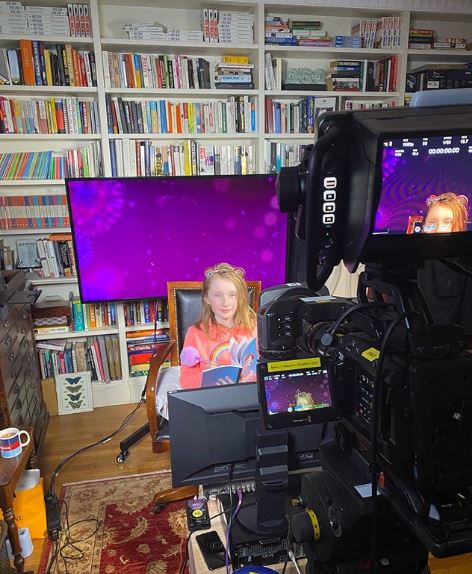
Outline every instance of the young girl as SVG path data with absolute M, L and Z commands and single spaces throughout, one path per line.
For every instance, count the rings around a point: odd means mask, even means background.
M 426 199 L 427 210 L 423 226 L 424 233 L 446 233 L 462 231 L 466 231 L 468 222 L 468 198 L 463 195 L 458 195 L 452 192 L 448 192 L 440 195 L 431 195 Z
M 182 388 L 193 388 L 201 386 L 202 371 L 218 365 L 227 365 L 233 363 L 230 351 L 230 345 L 235 342 L 239 344 L 244 338 L 250 339 L 256 336 L 256 314 L 248 303 L 248 292 L 244 277 L 244 270 L 238 267 L 234 267 L 226 263 L 221 263 L 205 270 L 205 278 L 203 284 L 201 315 L 194 325 L 190 326 L 185 337 L 184 344 L 181 355 L 180 383 Z M 255 380 L 254 372 L 243 368 L 240 381 L 247 382 Z M 231 381 L 219 381 L 223 384 Z

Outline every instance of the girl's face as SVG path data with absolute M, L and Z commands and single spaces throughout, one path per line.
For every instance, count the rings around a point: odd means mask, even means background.
M 424 233 L 448 233 L 452 232 L 452 229 L 454 216 L 451 208 L 437 203 L 432 206 L 429 210 L 423 227 Z
M 204 298 L 205 302 L 210 306 L 215 318 L 216 322 L 227 327 L 233 327 L 233 320 L 238 307 L 237 289 L 232 281 L 215 275 L 210 281 L 207 294 Z

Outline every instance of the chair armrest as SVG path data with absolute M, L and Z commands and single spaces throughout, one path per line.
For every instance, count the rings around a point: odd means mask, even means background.
M 156 397 L 158 389 L 158 372 L 164 361 L 171 351 L 175 344 L 175 341 L 171 340 L 169 342 L 158 346 L 156 353 L 152 357 L 150 361 L 150 367 L 147 375 L 146 384 L 145 400 L 146 402 L 146 410 L 151 437 L 153 442 L 157 436 L 158 430 L 158 415 L 156 405 Z

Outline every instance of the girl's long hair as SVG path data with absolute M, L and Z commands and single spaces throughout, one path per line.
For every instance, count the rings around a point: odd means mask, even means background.
M 245 273 L 243 269 L 239 267 L 235 267 L 227 263 L 221 263 L 205 269 L 205 277 L 203 282 L 202 299 L 202 311 L 195 325 L 204 331 L 208 337 L 211 326 L 218 328 L 218 324 L 210 305 L 205 300 L 212 280 L 217 277 L 231 281 L 235 285 L 237 294 L 237 309 L 234 318 L 233 327 L 248 331 L 252 331 L 256 324 L 256 314 L 249 304 L 248 293 L 248 289 L 244 277 Z
M 440 195 L 432 195 L 428 197 L 426 201 L 428 208 L 425 219 L 426 220 L 427 215 L 431 207 L 438 204 L 450 208 L 453 215 L 452 232 L 466 231 L 468 223 L 468 198 L 463 195 L 458 195 L 452 192 L 447 192 Z

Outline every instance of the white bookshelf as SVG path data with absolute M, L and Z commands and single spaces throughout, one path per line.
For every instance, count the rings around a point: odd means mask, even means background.
M 71 44 L 75 49 L 95 51 L 97 86 L 0 86 L 0 96 L 42 98 L 80 96 L 94 98 L 98 102 L 99 131 L 95 134 L 18 134 L 0 135 L 0 153 L 16 151 L 58 151 L 79 147 L 91 142 L 100 142 L 105 176 L 111 176 L 110 141 L 122 139 L 148 139 L 165 144 L 189 139 L 223 145 L 230 143 L 254 145 L 257 170 L 262 174 L 266 168 L 266 148 L 269 142 L 279 142 L 285 145 L 309 144 L 314 136 L 304 133 L 265 133 L 265 98 L 287 101 L 308 97 L 335 97 L 339 108 L 347 100 L 394 101 L 396 105 L 402 105 L 405 97 L 405 79 L 408 69 L 431 62 L 462 63 L 472 60 L 472 53 L 465 50 L 408 50 L 408 32 L 410 27 L 433 28 L 445 36 L 464 36 L 472 40 L 472 12 L 458 9 L 460 4 L 444 0 L 430 0 L 428 12 L 416 8 L 421 2 L 404 0 L 388 3 L 371 0 L 334 0 L 328 4 L 325 0 L 274 0 L 266 2 L 257 0 L 221 0 L 210 3 L 200 0 L 141 0 L 131 3 L 127 0 L 88 0 L 93 33 L 90 39 L 58 36 L 24 37 L 54 44 Z M 108 133 L 106 98 L 115 96 L 130 99 L 164 99 L 172 101 L 207 101 L 230 98 L 237 95 L 257 98 L 257 133 L 217 134 L 158 134 L 154 133 L 112 134 Z M 244 55 L 254 64 L 253 77 L 254 89 L 190 89 L 105 87 L 102 51 L 179 55 L 206 58 L 212 65 L 223 55 Z M 283 58 L 285 66 L 327 69 L 332 59 L 374 60 L 398 55 L 398 89 L 394 92 L 350 92 L 265 90 L 264 58 L 268 52 L 275 58 Z M 350 33 L 351 25 L 362 18 L 378 18 L 384 16 L 398 16 L 402 18 L 400 50 L 264 45 L 264 20 L 265 16 L 283 16 L 298 20 L 318 19 L 331 36 Z M 254 17 L 254 38 L 252 43 L 239 44 L 130 40 L 122 29 L 123 23 L 156 21 L 170 29 L 199 30 L 202 9 L 210 7 L 251 13 Z M 125 326 L 123 304 L 117 306 L 117 326 L 112 330 L 48 335 L 42 338 L 65 338 L 114 333 L 119 335 L 123 381 L 97 386 L 100 404 L 117 404 L 138 400 L 145 377 L 129 377 L 126 348 L 126 332 L 153 327 L 148 325 Z M 65 194 L 64 180 L 21 180 L 0 182 L 0 194 L 5 195 Z M 70 291 L 78 295 L 77 278 L 55 278 L 51 279 L 33 279 L 32 283 L 43 291 L 41 297 L 59 294 L 65 298 Z M 0 240 L 14 247 L 17 238 L 24 236 L 46 237 L 53 232 L 70 232 L 69 228 L 0 230 Z M 18 47 L 18 35 L 0 34 L 0 48 Z M 45 2 L 24 0 L 23 4 L 66 6 L 65 0 L 49 0 Z

